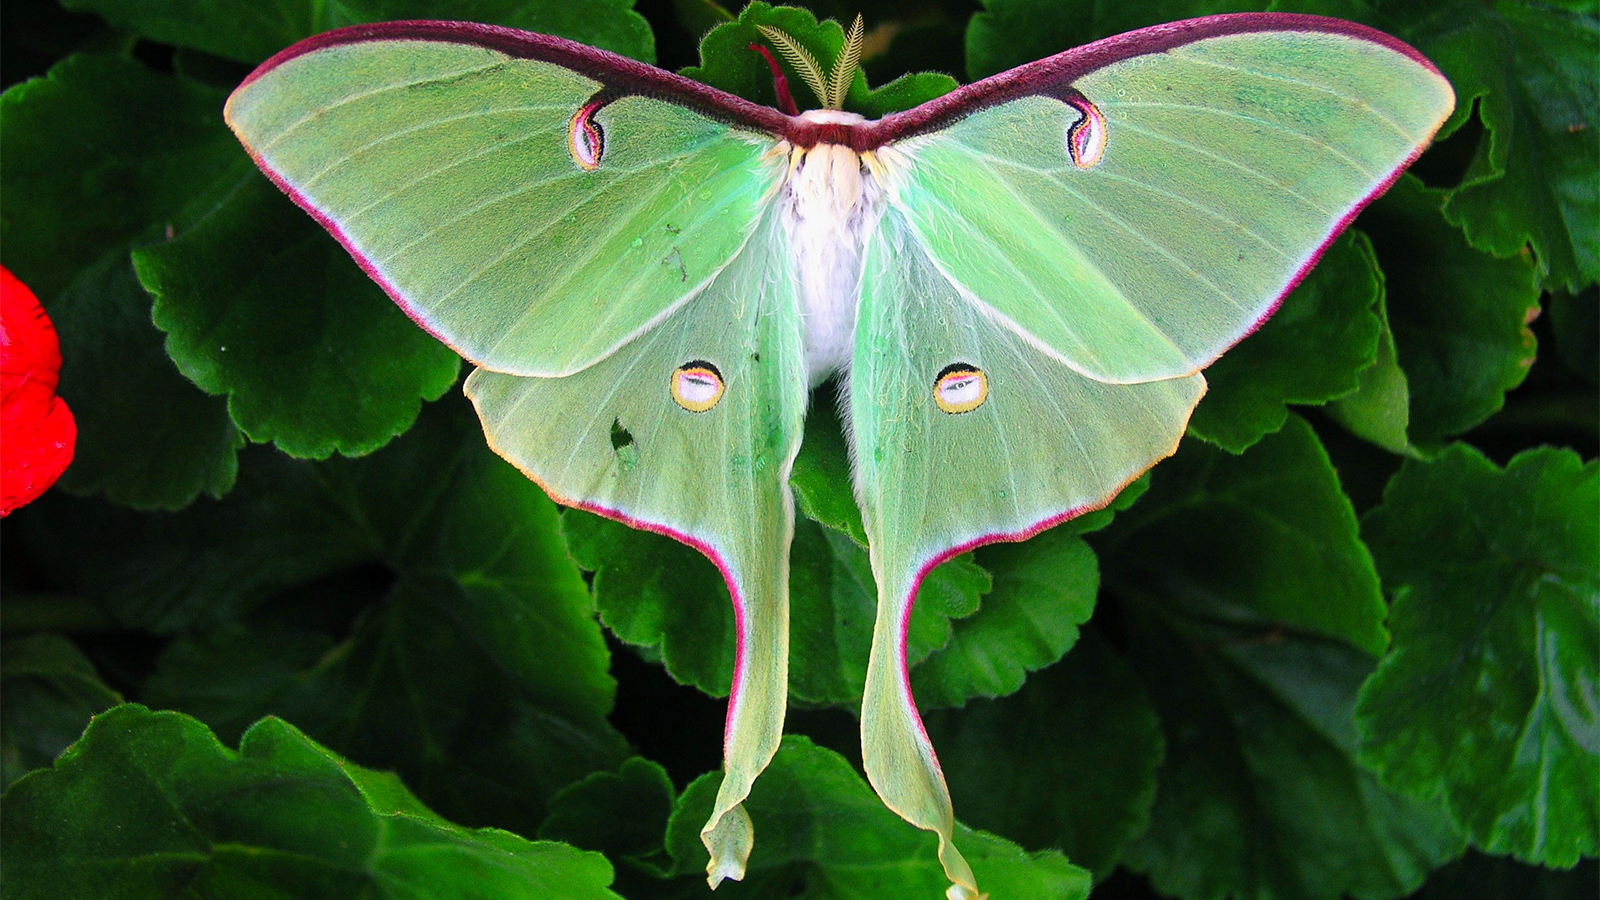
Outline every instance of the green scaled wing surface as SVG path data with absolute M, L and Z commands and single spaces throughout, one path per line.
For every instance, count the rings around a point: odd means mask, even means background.
M 911 608 L 922 577 L 942 559 L 987 542 L 1019 539 L 1109 501 L 1124 484 L 1173 451 L 1205 386 L 1199 371 L 1268 316 L 1338 232 L 1420 152 L 1453 106 L 1450 85 L 1413 50 L 1361 26 L 1304 16 L 1240 15 L 1194 20 L 1122 35 L 999 75 L 877 124 L 874 169 L 885 192 L 884 210 L 866 244 L 848 399 L 855 474 L 880 598 L 862 713 L 863 757 L 868 777 L 889 806 L 916 825 L 938 833 L 952 900 L 968 900 L 980 893 L 953 843 L 950 798 L 909 690 L 904 647 Z
M 492 446 L 562 502 L 579 505 L 643 528 L 666 533 L 703 550 L 719 564 L 733 594 L 738 644 L 725 736 L 725 773 L 713 814 L 701 835 L 711 855 L 710 881 L 741 877 L 753 840 L 751 822 L 739 804 L 779 745 L 787 693 L 788 557 L 794 517 L 788 479 L 800 440 L 807 390 L 792 261 L 774 211 L 767 216 L 751 245 L 702 290 L 659 324 L 602 361 L 576 374 L 557 378 L 520 377 L 479 369 L 466 382 Z
M 363 266 L 414 319 L 472 362 L 498 371 L 527 375 L 566 375 L 596 361 L 668 314 L 724 267 L 753 232 L 760 205 L 781 172 L 765 154 L 772 141 L 678 103 L 621 91 L 613 70 L 630 62 L 564 42 L 495 41 L 500 29 L 435 22 L 427 39 L 407 39 L 402 26 L 346 30 L 306 41 L 265 64 L 228 100 L 227 120 L 263 169 L 342 241 Z M 518 56 L 548 47 L 569 50 L 559 61 Z M 570 67 L 587 63 L 596 71 L 586 74 Z
M 1016 540 L 1108 501 L 1120 488 L 1174 450 L 1205 383 L 1201 375 L 1130 385 L 1108 384 L 1083 376 L 987 315 L 941 272 L 898 211 L 890 208 L 867 245 L 850 388 L 850 421 L 857 465 L 856 478 L 879 593 L 862 713 L 863 758 L 869 780 L 887 804 L 910 822 L 940 835 L 940 855 L 960 899 L 978 896 L 972 873 L 950 840 L 954 824 L 948 792 L 910 694 L 904 646 L 911 608 L 921 578 L 937 563 L 968 547 L 997 540 Z
M 892 145 L 915 161 L 898 169 L 894 197 L 937 266 L 992 315 L 1083 374 L 1103 381 L 1129 383 L 1192 374 L 1260 324 L 1352 215 L 1422 149 L 1452 107 L 1454 95 L 1443 77 L 1413 56 L 1362 37 L 1331 31 L 1246 31 L 1207 38 L 1122 59 L 1069 79 L 1050 94 L 1023 96 L 978 110 L 945 128 Z M 1149 29 L 1103 43 L 1154 41 L 1162 30 Z
M 788 160 L 774 151 L 777 113 L 636 62 L 560 39 L 465 23 L 402 22 L 337 30 L 297 44 L 265 63 L 229 99 L 227 119 L 265 172 L 330 231 L 413 318 L 479 367 L 466 382 L 492 446 L 560 501 L 672 536 L 701 550 L 719 564 L 733 597 L 738 642 L 725 737 L 725 779 L 704 835 L 712 883 L 742 876 L 754 836 L 741 802 L 778 747 L 787 698 L 788 551 L 794 523 L 788 477 L 799 443 L 807 393 L 793 259 L 774 201 Z

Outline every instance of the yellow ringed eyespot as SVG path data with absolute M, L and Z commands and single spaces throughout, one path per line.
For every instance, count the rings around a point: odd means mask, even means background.
M 693 360 L 677 368 L 672 374 L 670 387 L 673 400 L 682 408 L 689 411 L 699 413 L 708 411 L 717 405 L 725 392 L 725 384 L 718 368 L 711 363 L 703 360 Z
M 947 366 L 938 373 L 933 386 L 933 397 L 938 408 L 947 413 L 954 414 L 966 413 L 976 409 L 986 402 L 989 392 L 987 376 L 981 369 L 968 363 L 958 363 Z

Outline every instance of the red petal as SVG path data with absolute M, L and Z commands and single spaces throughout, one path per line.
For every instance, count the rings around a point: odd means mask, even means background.
M 76 434 L 75 420 L 64 402 L 54 394 L 61 361 L 55 329 L 31 290 L 0 266 L 0 517 L 35 499 L 55 482 L 73 458 Z

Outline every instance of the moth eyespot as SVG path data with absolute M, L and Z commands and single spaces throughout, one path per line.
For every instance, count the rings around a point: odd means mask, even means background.
M 1081 169 L 1089 169 L 1096 165 L 1102 157 L 1106 148 L 1108 133 L 1105 119 L 1099 108 L 1080 93 L 1073 91 L 1065 98 L 1065 102 L 1080 113 L 1080 119 L 1069 127 L 1066 133 L 1066 147 L 1074 165 Z
M 934 401 L 940 410 L 950 414 L 966 413 L 976 409 L 986 402 L 989 391 L 987 376 L 981 369 L 966 363 L 957 363 L 946 367 L 937 375 L 933 388 Z
M 599 101 L 591 101 L 578 109 L 569 122 L 569 151 L 576 164 L 584 170 L 593 171 L 599 168 L 605 149 L 604 133 L 599 123 L 594 116 L 604 104 Z
M 683 409 L 698 413 L 709 411 L 719 403 L 725 391 L 725 384 L 720 372 L 715 365 L 703 360 L 693 360 L 679 367 L 673 373 L 670 387 L 673 400 Z

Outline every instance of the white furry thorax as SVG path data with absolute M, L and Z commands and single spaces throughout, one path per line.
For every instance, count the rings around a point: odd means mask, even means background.
M 818 144 L 808 149 L 790 147 L 786 142 L 778 148 L 789 157 L 789 170 L 780 195 L 784 225 L 797 260 L 808 378 L 813 387 L 850 364 L 858 300 L 864 239 L 878 218 L 883 191 L 878 168 L 872 153 L 858 153 L 843 144 Z M 813 122 L 851 124 L 864 121 L 860 115 L 834 110 L 813 110 L 800 116 Z

